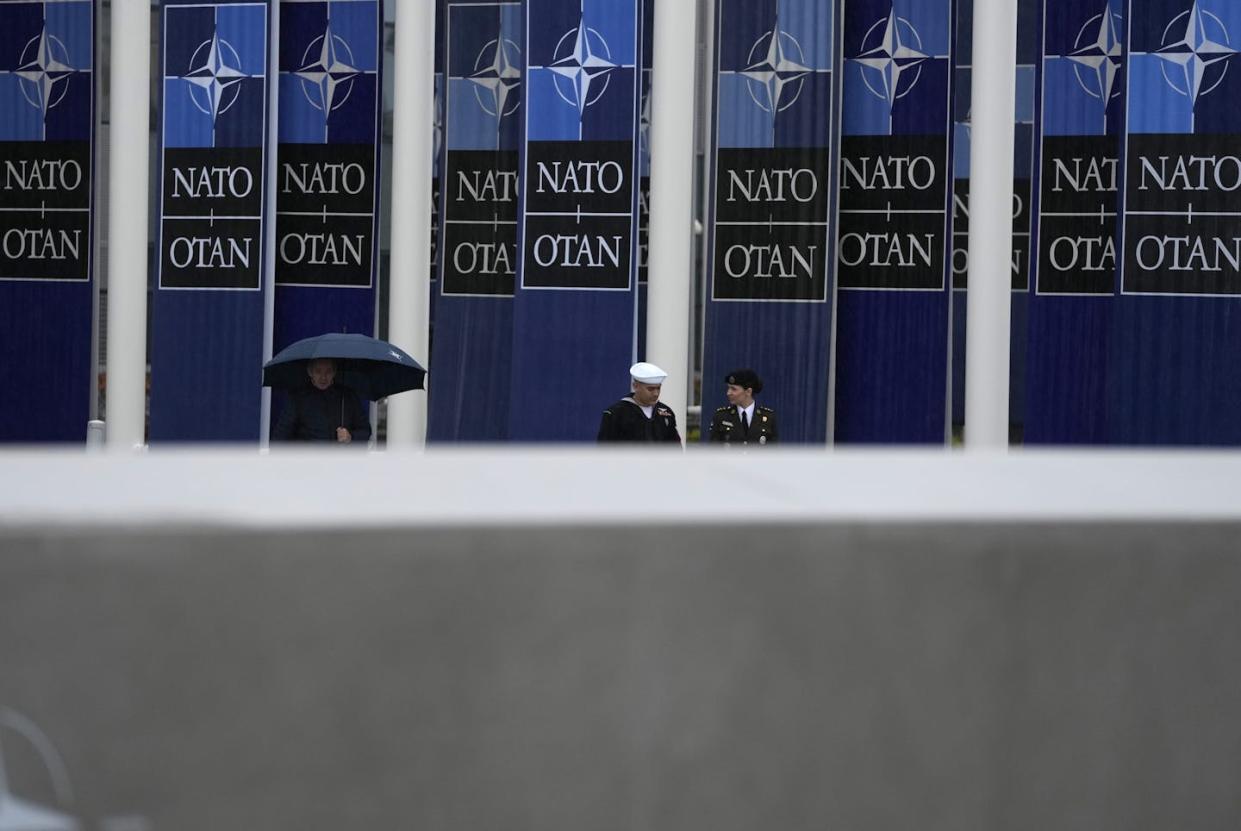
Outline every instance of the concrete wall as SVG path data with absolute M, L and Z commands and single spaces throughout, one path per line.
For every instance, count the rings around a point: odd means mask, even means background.
M 788 524 L 417 527 L 308 531 L 177 524 L 148 528 L 0 525 L 0 752 L 9 794 L 107 830 L 384 828 L 525 830 L 992 829 L 1235 829 L 1241 813 L 1241 522 L 997 522 L 838 522 Z

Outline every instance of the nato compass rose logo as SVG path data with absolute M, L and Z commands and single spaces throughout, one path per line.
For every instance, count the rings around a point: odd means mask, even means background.
M 301 68 L 294 73 L 300 79 L 303 93 L 309 103 L 324 114 L 325 121 L 330 113 L 344 105 L 352 90 L 355 78 L 363 73 L 354 66 L 352 51 L 345 40 L 332 32 L 330 21 L 324 33 L 310 42 L 303 55 Z
M 474 72 L 466 79 L 471 82 L 477 103 L 484 112 L 498 119 L 511 115 L 519 108 L 521 100 L 519 96 L 511 95 L 521 84 L 521 50 L 515 42 L 508 38 L 500 37 L 490 41 L 482 47 L 475 61 Z
M 1122 65 L 1123 47 L 1119 34 L 1122 30 L 1121 17 L 1111 11 L 1110 2 L 1104 2 L 1102 11 L 1085 22 L 1078 34 L 1074 44 L 1074 51 L 1065 57 L 1073 64 L 1078 83 L 1087 94 L 1105 103 L 1120 95 L 1120 88 L 1116 81 Z
M 214 33 L 211 39 L 202 43 L 196 50 L 190 60 L 190 70 L 181 78 L 189 84 L 189 93 L 194 106 L 214 121 L 236 103 L 240 90 L 237 84 L 250 77 L 241 70 L 241 60 L 233 46 Z
M 867 32 L 862 41 L 862 52 L 853 60 L 862 66 L 862 81 L 872 94 L 888 103 L 889 108 L 912 91 L 921 76 L 921 63 L 933 57 L 921 51 L 922 43 L 919 34 L 908 20 L 897 15 L 894 8 L 887 18 L 877 21 Z
M 1196 104 L 1199 98 L 1211 93 L 1221 84 L 1229 69 L 1229 60 L 1238 52 L 1230 46 L 1229 34 L 1223 23 L 1216 15 L 1200 9 L 1199 3 L 1195 0 L 1191 8 L 1172 19 L 1165 29 L 1161 46 L 1153 55 L 1160 59 L 1164 79 L 1170 87 Z
M 56 749 L 37 725 L 14 711 L 0 707 L 0 829 L 18 831 L 25 829 L 38 829 L 42 831 L 77 831 L 80 827 L 79 822 L 67 814 L 14 795 L 10 789 L 6 773 L 4 750 L 7 738 L 14 737 L 21 739 L 34 750 L 46 773 L 57 801 L 63 806 L 72 802 L 72 794 L 65 765 Z
M 788 32 L 781 31 L 778 18 L 772 30 L 760 36 L 753 45 L 747 59 L 747 66 L 738 74 L 746 79 L 749 96 L 762 111 L 774 114 L 786 110 L 794 104 L 800 95 L 805 77 L 813 70 L 804 63 L 804 53 L 798 40 Z
M 565 102 L 582 113 L 600 99 L 608 88 L 610 72 L 618 66 L 611 61 L 611 53 L 607 42 L 596 29 L 586 26 L 583 19 L 577 27 L 566 32 L 557 44 L 552 64 L 547 68 L 552 72 L 556 91 Z
M 31 106 L 40 110 L 45 120 L 49 110 L 58 105 L 66 93 L 70 76 L 78 71 L 71 66 L 67 50 L 62 41 L 44 29 L 27 43 L 21 54 L 18 67 L 13 74 L 18 77 L 22 95 Z

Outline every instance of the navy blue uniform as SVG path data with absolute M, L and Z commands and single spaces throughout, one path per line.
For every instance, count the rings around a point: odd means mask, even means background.
M 348 389 L 334 385 L 323 391 L 310 384 L 303 388 L 291 392 L 277 424 L 272 428 L 271 437 L 273 441 L 315 441 L 336 442 L 336 429 L 343 426 L 348 429 L 354 442 L 366 443 L 371 434 L 370 424 L 357 395 Z
M 677 430 L 675 413 L 660 401 L 653 406 L 652 418 L 648 419 L 639 405 L 630 398 L 624 398 L 606 409 L 603 413 L 597 439 L 599 443 L 627 442 L 642 443 L 676 443 L 679 447 L 681 438 Z
M 778 442 L 778 429 L 775 411 L 768 407 L 755 404 L 752 423 L 747 428 L 742 425 L 738 409 L 731 405 L 718 408 L 713 417 L 710 428 L 709 441 L 715 443 L 750 445 L 766 445 Z

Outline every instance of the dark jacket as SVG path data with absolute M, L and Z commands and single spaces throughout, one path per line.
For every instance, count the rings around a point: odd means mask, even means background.
M 308 383 L 305 387 L 291 391 L 277 423 L 272 428 L 271 437 L 273 441 L 315 441 L 336 442 L 336 428 L 342 426 L 349 430 L 353 441 L 365 444 L 371 435 L 370 423 L 357 395 L 351 390 L 335 385 L 321 391 Z
M 710 427 L 709 440 L 713 443 L 748 445 L 764 445 L 778 443 L 778 429 L 775 411 L 768 407 L 755 404 L 753 419 L 747 429 L 743 429 L 738 409 L 731 405 L 718 408 L 714 413 Z
M 675 443 L 680 446 L 681 438 L 677 430 L 675 415 L 672 410 L 660 402 L 654 404 L 652 417 L 648 420 L 640 406 L 627 396 L 606 409 L 603 413 L 597 439 L 598 443 L 626 442 L 649 443 Z

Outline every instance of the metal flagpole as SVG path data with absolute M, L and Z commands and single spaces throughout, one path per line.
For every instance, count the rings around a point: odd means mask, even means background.
M 389 340 L 426 366 L 428 360 L 431 167 L 432 156 L 435 0 L 402 0 L 395 9 L 394 86 L 390 259 Z M 391 397 L 388 402 L 387 441 L 390 447 L 419 447 L 426 441 L 426 396 L 410 392 Z
M 970 207 L 965 409 L 965 442 L 968 449 L 1008 448 L 1011 275 L 1013 197 L 1017 0 L 987 0 L 974 3 L 971 116 Z
M 697 3 L 664 0 L 655 4 L 651 90 L 650 167 L 650 199 L 646 358 L 670 371 L 660 399 L 672 407 L 684 432 L 692 366 L 690 358 L 691 299 L 693 287 L 693 213 L 695 64 L 697 49 Z
M 273 2 L 270 7 L 269 17 L 270 23 L 268 60 L 269 86 L 269 112 L 266 155 L 267 165 L 266 175 L 268 182 L 265 199 L 266 232 L 263 274 L 264 303 L 262 357 L 264 364 L 273 357 L 274 325 L 277 206 L 276 187 L 278 166 L 279 116 L 280 2 Z M 261 392 L 259 438 L 259 448 L 267 448 L 269 444 L 271 420 L 271 388 L 263 387 Z
M 149 174 L 148 162 L 150 95 L 151 4 L 143 2 L 113 2 L 111 9 L 111 57 L 108 266 L 106 443 L 109 449 L 132 449 L 145 445 L 145 429 Z

